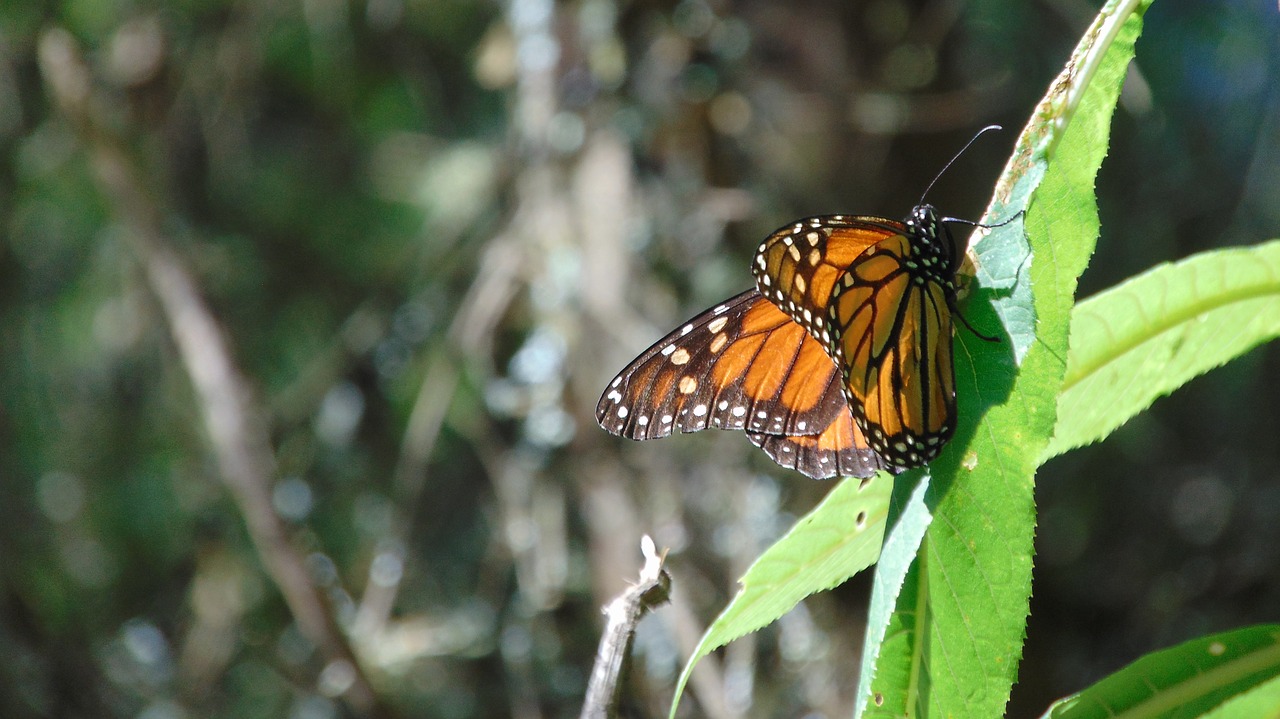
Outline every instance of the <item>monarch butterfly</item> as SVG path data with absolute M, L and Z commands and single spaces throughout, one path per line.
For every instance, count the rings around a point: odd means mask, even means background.
M 956 405 L 952 349 L 953 315 L 958 316 L 956 276 L 961 258 L 948 226 L 931 205 L 920 203 L 904 221 L 865 216 L 831 215 L 801 219 L 772 233 L 758 248 L 752 266 L 756 287 L 703 312 L 650 347 L 614 378 L 597 404 L 596 421 L 610 433 L 641 440 L 713 427 L 744 430 L 750 440 L 779 464 L 817 479 L 839 476 L 868 477 L 878 469 L 898 472 L 931 462 L 955 431 Z

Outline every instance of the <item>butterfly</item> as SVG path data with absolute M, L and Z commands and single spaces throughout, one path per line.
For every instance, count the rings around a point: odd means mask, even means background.
M 880 469 L 896 473 L 931 462 L 954 433 L 957 412 L 952 348 L 954 316 L 981 339 L 999 341 L 976 332 L 957 310 L 957 275 L 962 257 L 945 219 L 923 201 L 902 221 L 869 216 L 831 215 L 802 219 L 776 230 L 758 247 L 752 267 L 756 287 L 699 314 L 646 350 L 613 379 L 596 406 L 599 426 L 614 434 L 640 440 L 709 428 L 738 429 L 780 465 L 818 479 L 840 476 L 868 477 Z

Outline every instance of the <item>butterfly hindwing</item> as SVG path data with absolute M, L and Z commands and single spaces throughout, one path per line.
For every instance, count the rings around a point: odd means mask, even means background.
M 871 449 L 847 407 L 821 434 L 797 436 L 776 435 L 747 432 L 748 437 L 752 443 L 764 450 L 773 460 L 783 467 L 795 469 L 812 478 L 823 479 L 840 476 L 869 477 L 877 470 L 886 466 L 877 453 Z

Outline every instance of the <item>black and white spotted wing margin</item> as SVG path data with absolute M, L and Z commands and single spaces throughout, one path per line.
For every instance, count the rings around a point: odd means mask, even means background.
M 786 436 L 747 432 L 750 442 L 763 449 L 778 465 L 796 470 L 814 479 L 826 479 L 834 477 L 869 477 L 879 469 L 889 469 L 884 460 L 869 447 L 848 409 L 819 434 L 800 436 Z
M 674 431 L 693 432 L 711 427 L 746 430 L 755 434 L 808 435 L 823 433 L 842 412 L 849 413 L 836 366 L 818 343 L 801 327 L 753 288 L 700 314 L 647 349 L 612 381 L 597 404 L 596 417 L 601 427 L 614 434 L 638 440 L 665 437 Z

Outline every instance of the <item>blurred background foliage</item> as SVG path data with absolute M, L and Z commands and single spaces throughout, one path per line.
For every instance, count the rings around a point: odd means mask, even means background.
M 642 624 L 628 696 L 635 714 L 662 715 L 678 667 L 751 558 L 819 499 L 826 486 L 780 470 L 733 432 L 633 445 L 598 430 L 591 414 L 604 383 L 631 357 L 685 317 L 749 285 L 748 258 L 762 235 L 796 217 L 833 211 L 904 216 L 949 156 L 982 124 L 1003 123 L 1009 131 L 981 141 L 936 185 L 929 199 L 956 217 L 978 217 L 1018 129 L 1096 11 L 1088 0 L 964 1 L 469 0 L 21 0 L 0 6 L 0 716 L 333 717 L 395 709 L 410 717 L 557 716 L 577 713 L 601 621 L 599 608 L 638 569 L 641 533 L 672 549 L 675 601 Z M 1027 650 L 1010 715 L 1027 716 L 1144 652 L 1194 635 L 1275 618 L 1280 607 L 1280 355 L 1269 346 L 1182 389 L 1105 442 L 1049 463 L 1039 475 L 1039 556 Z M 1115 120 L 1113 148 L 1098 181 L 1104 236 L 1080 289 L 1084 296 L 1164 260 L 1280 236 L 1280 14 L 1273 3 L 1161 0 L 1153 6 Z M 807 602 L 773 628 L 735 643 L 702 666 L 684 711 L 715 716 L 842 716 L 850 710 L 868 583 L 861 579 Z M 356 679 L 292 612 L 244 517 L 263 507 L 236 493 L 205 414 L 221 395 L 197 390 L 191 372 L 220 351 L 215 344 L 184 352 L 176 334 L 194 325 L 161 298 L 152 262 L 167 256 L 198 289 L 247 391 L 239 428 L 264 454 L 263 492 L 325 605 L 347 630 L 380 706 L 334 698 Z

